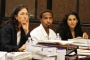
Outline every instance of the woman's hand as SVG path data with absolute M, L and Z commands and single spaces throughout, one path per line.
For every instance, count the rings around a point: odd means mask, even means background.
M 89 37 L 87 33 L 85 31 L 83 34 L 83 38 L 88 39 Z
M 25 44 L 21 46 L 18 50 L 21 52 L 22 52 L 26 49 L 26 45 Z
M 29 30 L 29 20 L 24 20 L 26 21 L 21 22 L 22 27 L 26 35 L 28 34 Z

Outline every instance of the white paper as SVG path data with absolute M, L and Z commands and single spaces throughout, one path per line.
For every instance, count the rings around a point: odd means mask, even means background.
M 41 40 L 38 42 L 49 43 L 59 43 L 63 45 L 67 44 L 71 44 L 72 42 L 73 41 L 68 41 L 56 40 Z
M 90 55 L 90 50 L 78 49 L 77 50 L 77 54 L 82 55 Z
M 32 58 L 32 53 L 30 52 L 10 52 L 12 53 L 7 53 L 7 57 L 9 60 L 10 56 L 13 60 L 28 60 Z
M 58 49 L 57 52 L 57 60 L 65 60 L 66 50 L 67 49 Z
M 0 60 L 6 60 L 6 53 L 8 52 L 0 52 Z

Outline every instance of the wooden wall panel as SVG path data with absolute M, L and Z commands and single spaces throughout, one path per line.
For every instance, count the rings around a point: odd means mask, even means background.
M 30 23 L 30 27 L 29 25 L 30 31 L 31 31 L 35 28 L 41 24 L 37 23 Z
M 79 17 L 80 15 L 81 22 L 86 23 L 90 23 L 90 0 L 80 0 L 79 5 Z
M 52 9 L 54 16 L 54 20 L 61 20 L 65 14 L 69 11 L 75 11 L 76 13 L 77 5 L 77 0 L 52 0 Z
M 39 19 L 40 13 L 41 11 L 47 8 L 47 0 L 38 0 L 37 11 L 37 19 Z
M 55 31 L 53 32 L 56 32 L 56 30 L 58 27 L 58 25 L 52 24 L 51 29 Z
M 27 6 L 30 12 L 30 14 L 35 15 L 35 0 L 6 0 L 6 9 L 5 16 L 8 17 L 10 16 L 14 8 L 20 4 L 23 4 Z

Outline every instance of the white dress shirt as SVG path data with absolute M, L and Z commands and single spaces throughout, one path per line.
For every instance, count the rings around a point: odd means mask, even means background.
M 32 39 L 33 40 L 37 42 L 40 40 L 53 40 L 57 37 L 56 36 L 55 32 L 51 29 L 49 29 L 49 37 L 48 35 L 42 25 L 43 24 L 39 24 L 41 25 L 32 30 L 30 34 Z
M 17 34 L 17 44 L 18 46 L 20 41 L 21 35 L 21 31 L 18 31 Z

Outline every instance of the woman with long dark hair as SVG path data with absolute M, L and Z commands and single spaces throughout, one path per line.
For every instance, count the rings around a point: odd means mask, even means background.
M 55 32 L 60 34 L 58 35 L 60 35 L 62 40 L 66 40 L 79 37 L 88 38 L 88 36 L 86 32 L 83 32 L 80 24 L 80 19 L 77 13 L 71 11 L 67 13 L 64 17 L 62 21 L 58 27 L 57 31 Z
M 13 11 L 10 17 L 10 18 L 4 25 L 1 29 L 0 31 L 1 33 L 0 32 L 1 36 L 0 40 L 1 38 L 1 50 L 4 51 L 10 52 L 17 51 L 23 51 L 25 48 L 25 43 L 30 35 L 29 32 L 30 34 L 29 29 L 29 12 L 27 7 L 23 5 L 20 5 L 16 7 Z

